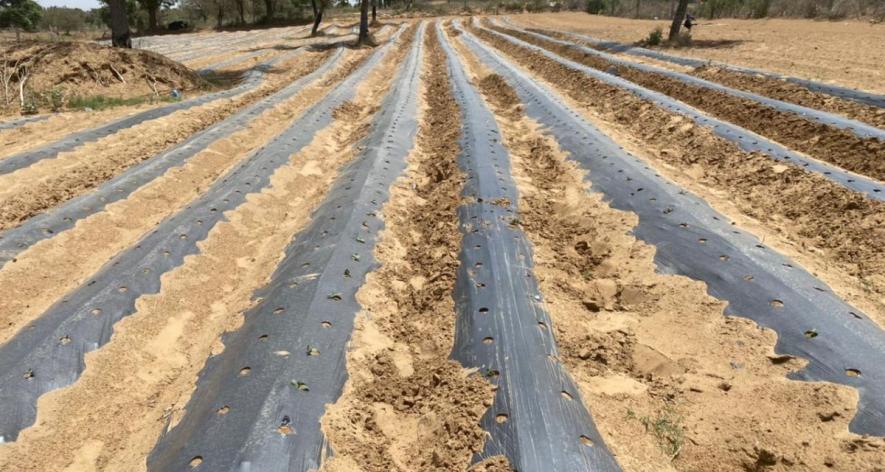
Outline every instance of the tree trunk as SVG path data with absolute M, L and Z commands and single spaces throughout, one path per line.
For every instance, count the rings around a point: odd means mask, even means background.
M 316 0 L 312 0 L 312 4 L 314 11 L 314 17 L 315 15 L 313 26 L 311 32 L 311 37 L 315 37 L 318 33 L 318 28 L 321 23 L 324 10 L 325 6 L 325 0 L 320 0 L 320 4 L 317 8 Z
M 320 5 L 319 14 L 318 12 L 313 20 L 313 29 L 310 30 L 310 35 L 311 37 L 315 36 L 319 33 L 320 29 L 320 24 L 323 20 L 323 7 L 324 6 Z
M 157 11 L 159 7 L 155 8 L 148 8 L 149 26 L 149 31 L 158 31 L 158 11 Z
M 640 8 L 641 0 L 635 0 L 635 7 L 634 14 L 634 18 L 639 18 L 640 12 Z
M 670 29 L 668 37 L 668 41 L 675 41 L 679 35 L 680 29 L 684 20 L 687 9 L 688 0 L 679 0 L 673 20 Z
M 368 12 L 369 0 L 361 0 L 360 15 L 360 23 L 359 34 L 357 42 L 357 45 L 363 45 L 368 43 Z
M 219 29 L 223 27 L 224 8 L 223 6 L 219 4 L 218 8 L 217 17 L 217 28 Z
M 108 0 L 111 19 L 112 43 L 113 47 L 128 48 L 132 47 L 128 21 L 128 17 L 125 5 L 124 0 Z
M 273 17 L 274 11 L 274 5 L 273 0 L 264 0 L 264 2 L 266 7 L 266 11 L 265 22 L 270 23 Z
M 377 4 L 377 0 L 372 0 L 371 6 L 372 8 L 372 24 L 375 24 L 377 21 L 377 10 L 376 12 Z
M 239 20 L 238 20 L 240 25 L 244 25 L 246 23 L 245 20 L 245 1 L 243 0 L 237 0 L 236 3 L 237 8 L 238 12 Z

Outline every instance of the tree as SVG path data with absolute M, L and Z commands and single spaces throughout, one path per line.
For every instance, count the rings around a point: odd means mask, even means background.
M 0 27 L 11 27 L 15 29 L 16 33 L 16 40 L 20 42 L 20 34 L 22 30 L 27 31 L 34 31 L 37 27 L 43 15 L 43 9 L 37 3 L 32 0 L 0 0 Z
M 112 33 L 112 43 L 113 47 L 128 48 L 132 47 L 127 8 L 123 0 L 107 0 L 110 13 L 110 25 Z
M 369 43 L 368 29 L 368 12 L 369 0 L 361 0 L 360 5 L 360 23 L 358 40 L 357 41 L 357 45 L 363 45 Z
M 688 0 L 679 0 L 673 20 L 670 29 L 668 37 L 668 41 L 674 42 L 677 39 L 683 22 L 687 11 Z
M 311 0 L 311 5 L 313 10 L 314 16 L 314 20 L 311 32 L 311 37 L 315 37 L 318 33 L 318 29 L 322 19 L 324 11 L 328 3 L 328 0 Z
M 275 0 L 264 0 L 265 6 L 265 14 L 264 21 L 267 23 L 271 23 L 275 12 Z
M 158 18 L 159 10 L 164 7 L 170 7 L 175 4 L 177 0 L 137 0 L 139 5 L 148 15 L 148 28 L 152 31 L 156 31 L 159 29 Z
M 371 11 L 372 19 L 371 23 L 376 25 L 377 21 L 377 0 L 371 0 Z
M 87 14 L 82 10 L 74 8 L 58 7 L 48 7 L 43 14 L 42 25 L 51 31 L 62 32 L 69 35 L 71 31 L 77 31 L 83 29 L 87 22 Z

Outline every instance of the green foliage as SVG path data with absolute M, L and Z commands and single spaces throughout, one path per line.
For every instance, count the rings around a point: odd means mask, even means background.
M 605 0 L 588 0 L 586 8 L 586 11 L 591 14 L 599 14 L 603 12 L 605 8 L 606 4 Z
M 749 0 L 750 17 L 757 19 L 767 17 L 771 6 L 771 0 Z
M 63 108 L 64 104 L 64 95 L 63 91 L 57 88 L 53 88 L 52 90 L 47 93 L 47 100 L 49 104 L 50 108 L 53 112 L 58 112 Z
M 82 10 L 76 8 L 56 7 L 49 7 L 44 12 L 41 24 L 44 28 L 62 32 L 69 34 L 73 31 L 79 31 L 85 28 L 87 23 L 87 14 Z
M 141 30 L 146 24 L 145 20 L 142 16 L 138 15 L 139 11 L 137 0 L 125 0 L 124 4 L 126 9 L 129 26 Z M 107 0 L 100 0 L 102 7 L 98 9 L 100 17 L 104 25 L 110 28 L 111 26 L 111 22 L 110 11 Z
M 667 454 L 671 460 L 676 458 L 681 451 L 684 444 L 684 427 L 682 424 L 683 418 L 676 413 L 675 409 L 671 406 L 667 406 L 654 417 L 647 416 L 637 417 L 635 411 L 628 409 L 624 419 L 637 419 L 644 427 L 647 432 L 655 436 L 663 452 Z
M 657 27 L 652 31 L 651 31 L 645 41 L 645 44 L 651 46 L 656 46 L 661 44 L 663 40 L 663 32 L 661 27 Z
M 176 100 L 168 96 L 155 97 L 151 96 L 140 97 L 124 98 L 110 97 L 97 95 L 95 96 L 73 96 L 68 101 L 68 108 L 73 109 L 80 109 L 89 108 L 93 110 L 101 110 L 114 107 L 138 105 L 146 103 L 153 103 L 156 99 L 168 103 Z
M 12 27 L 21 29 L 27 31 L 32 31 L 36 30 L 42 17 L 43 13 L 42 7 L 32 0 L 0 0 L 0 27 Z

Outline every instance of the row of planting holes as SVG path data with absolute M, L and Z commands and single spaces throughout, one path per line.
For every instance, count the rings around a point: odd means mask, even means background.
M 849 368 L 844 371 L 849 377 L 858 377 L 862 373 L 857 369 Z M 776 309 L 784 308 L 783 301 L 776 299 L 770 300 L 770 305 Z M 805 330 L 805 335 L 808 339 L 812 339 L 818 337 L 818 332 L 814 329 Z M 692 113 L 692 117 L 697 121 L 701 121 L 705 123 L 710 121 L 703 116 Z M 721 254 L 720 258 L 723 262 L 728 261 L 729 256 Z M 676 110 L 675 106 L 664 103 L 661 103 L 671 110 Z M 862 317 L 854 312 L 849 313 L 857 319 L 862 319 Z M 743 279 L 748 281 L 753 280 L 752 275 L 746 275 Z M 701 244 L 706 244 L 706 238 L 700 238 L 698 242 Z M 687 228 L 688 224 L 682 223 L 679 227 Z M 825 171 L 824 175 L 831 175 L 831 171 Z M 848 179 L 848 183 L 853 183 L 855 179 Z M 784 155 L 784 159 L 790 159 L 790 156 Z M 819 291 L 824 291 L 818 287 L 813 288 Z M 714 125 L 713 128 L 718 129 L 719 125 Z M 872 192 L 881 192 L 878 188 Z M 809 164 L 806 162 L 802 164 L 807 167 Z M 764 248 L 760 245 L 756 245 L 757 248 Z M 772 152 L 772 148 L 768 148 L 768 152 Z M 744 139 L 739 134 L 738 139 Z M 758 144 L 758 141 L 753 141 L 753 144 Z M 736 234 L 740 233 L 737 231 L 732 231 Z M 603 159 L 607 159 L 607 156 L 603 156 Z M 611 161 L 609 165 L 615 165 Z M 660 177 L 659 174 L 655 174 L 656 177 Z M 640 187 L 637 192 L 642 191 Z M 540 104 L 540 100 L 535 101 Z M 631 180 L 628 176 L 627 181 Z M 622 169 L 617 172 L 623 172 Z M 792 267 L 787 264 L 783 265 Z M 586 136 L 584 141 L 587 141 Z
M 284 435 L 294 434 L 294 430 L 290 427 L 291 421 L 290 416 L 284 416 L 280 424 L 277 428 L 277 432 Z M 203 457 L 198 455 L 193 457 L 189 463 L 190 468 L 195 468 L 203 463 Z M 216 415 L 223 416 L 229 413 L 231 409 L 229 405 L 224 405 L 216 410 Z M 248 377 L 251 373 L 251 367 L 246 366 L 239 369 L 239 377 Z M 309 346 L 306 349 L 306 354 L 310 356 L 317 356 L 321 354 L 318 350 Z M 294 387 L 301 391 L 309 391 L 309 386 L 301 382 L 296 382 Z M 332 321 L 325 320 L 320 323 L 321 328 L 327 329 L 332 327 Z M 278 307 L 273 310 L 273 315 L 281 316 L 285 311 L 284 307 Z M 258 342 L 266 342 L 270 339 L 268 334 L 263 334 L 258 337 Z M 337 301 L 341 299 L 337 293 L 326 298 Z M 393 132 L 397 129 L 396 123 L 398 122 L 398 118 L 394 121 Z M 349 269 L 344 272 L 344 277 L 350 277 Z M 291 283 L 288 288 L 295 288 L 298 283 Z M 393 135 L 389 134 L 387 136 L 389 142 Z M 343 205 L 337 205 L 335 209 L 341 209 Z M 355 178 L 351 178 L 348 182 L 353 183 Z M 376 194 L 382 194 L 382 191 L 376 190 Z M 360 260 L 354 256 L 354 263 Z M 344 190 L 349 190 L 351 186 L 346 186 Z M 383 161 L 389 164 L 389 158 Z M 375 216 L 375 212 L 371 212 L 370 216 Z M 323 236 L 325 237 L 328 233 L 324 231 Z M 363 228 L 369 228 L 364 223 Z M 302 265 L 305 266 L 310 264 L 308 262 Z M 383 186 L 382 181 L 377 184 Z M 335 216 L 329 218 L 334 221 Z M 386 165 L 382 169 L 387 170 Z M 377 205 L 374 199 L 373 204 Z

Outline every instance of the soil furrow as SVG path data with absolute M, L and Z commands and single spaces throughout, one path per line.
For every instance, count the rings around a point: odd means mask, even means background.
M 464 177 L 457 164 L 461 116 L 451 92 L 443 53 L 432 30 L 424 39 L 426 55 L 421 89 L 421 117 L 416 150 L 410 154 L 406 175 L 397 180 L 382 213 L 385 226 L 374 253 L 380 267 L 369 275 L 356 297 L 362 307 L 347 358 L 348 380 L 343 394 L 323 418 L 323 426 L 336 455 L 322 470 L 328 472 L 360 470 L 364 472 L 466 470 L 473 455 L 481 451 L 484 433 L 478 423 L 493 398 L 491 385 L 447 358 L 454 342 L 455 314 L 453 295 L 461 241 L 457 214 Z
M 689 73 L 694 76 L 722 84 L 733 88 L 755 93 L 788 102 L 841 115 L 885 129 L 885 110 L 879 107 L 862 103 L 849 99 L 811 90 L 799 84 L 771 76 L 733 70 L 727 65 L 697 60 L 698 65 L 685 72 L 682 66 L 675 70 Z M 541 29 L 531 29 L 527 30 L 566 41 L 576 41 L 580 44 L 605 52 L 614 52 L 609 49 L 585 40 L 573 34 Z M 657 64 L 665 63 L 669 67 L 674 67 L 674 63 L 668 63 L 658 59 Z M 630 54 L 629 50 L 625 53 Z
M 673 187 L 672 183 L 662 179 L 641 160 L 621 151 L 619 146 L 575 116 L 574 112 L 558 103 L 553 95 L 545 92 L 485 51 L 480 50 L 485 60 L 495 64 L 496 69 L 515 85 L 530 114 L 541 121 L 583 167 L 592 170 L 590 178 L 596 190 L 604 193 L 614 207 L 636 213 L 640 224 L 633 232 L 642 240 L 656 246 L 656 262 L 662 272 L 684 275 L 706 283 L 710 294 L 729 302 L 726 314 L 745 316 L 776 332 L 778 336 L 777 353 L 808 359 L 808 366 L 791 374 L 789 378 L 810 381 L 824 380 L 855 387 L 860 394 L 860 405 L 850 424 L 851 431 L 868 434 L 881 434 L 885 425 L 881 420 L 885 406 L 881 398 L 867 393 L 885 388 L 885 379 L 876 366 L 884 361 L 885 333 L 867 320 L 863 313 L 832 294 L 829 288 L 792 261 L 771 250 L 753 235 L 736 230 L 734 224 L 692 194 Z
M 344 355 L 358 307 L 354 296 L 370 267 L 374 265 L 371 254 L 380 220 L 375 215 L 387 198 L 387 188 L 401 171 L 414 136 L 414 100 L 410 95 L 417 83 L 418 41 L 412 41 L 414 28 L 401 39 L 401 45 L 387 61 L 393 75 L 378 94 L 383 98 L 370 130 L 357 147 L 361 152 L 341 172 L 322 205 L 311 215 L 312 223 L 286 248 L 286 255 L 267 286 L 256 292 L 261 302 L 245 313 L 243 327 L 222 337 L 224 352 L 208 360 L 197 381 L 197 387 L 185 408 L 187 412 L 161 439 L 148 458 L 148 470 L 165 471 L 186 468 L 194 457 L 200 457 L 202 466 L 216 471 L 241 469 L 244 463 L 263 471 L 314 471 L 329 456 L 327 441 L 319 427 L 325 405 L 337 399 L 345 382 Z M 222 418 L 215 412 L 223 404 L 227 409 Z M 242 379 L 244 366 L 248 369 L 248 379 Z
M 244 108 L 227 118 L 194 135 L 175 147 L 148 160 L 140 162 L 97 186 L 94 190 L 61 203 L 47 211 L 26 220 L 16 227 L 0 232 L 0 266 L 4 265 L 18 254 L 40 240 L 47 239 L 74 226 L 78 221 L 100 211 L 110 204 L 128 197 L 142 185 L 150 182 L 174 167 L 181 165 L 215 143 L 223 135 L 227 139 L 243 136 L 239 131 L 248 126 L 255 116 L 283 103 L 280 109 L 286 109 L 285 103 L 298 94 L 305 85 L 325 74 L 336 65 L 343 55 L 343 49 L 339 49 L 330 54 L 321 53 L 312 55 L 302 54 L 303 60 L 296 66 L 305 74 L 279 91 Z M 258 129 L 262 132 L 246 135 L 257 147 L 262 135 L 266 138 L 281 131 L 284 120 Z M 248 140 L 239 144 L 246 145 Z
M 665 75 L 622 66 L 567 45 L 560 44 L 520 31 L 492 26 L 493 30 L 515 37 L 590 67 L 611 73 L 647 88 L 660 92 L 760 135 L 774 140 L 822 161 L 829 162 L 848 170 L 880 180 L 885 180 L 885 143 L 875 138 L 862 138 L 849 130 L 841 129 L 812 121 L 794 113 L 778 110 L 748 99 L 734 96 L 724 92 L 687 83 Z
M 459 212 L 464 243 L 459 258 L 461 263 L 454 293 L 458 318 L 453 358 L 466 366 L 479 369 L 496 388 L 495 400 L 480 422 L 489 435 L 479 459 L 504 455 L 516 470 L 585 470 L 615 471 L 620 470 L 598 433 L 573 381 L 558 358 L 556 342 L 550 330 L 551 323 L 533 273 L 532 250 L 519 226 L 520 216 L 515 205 L 519 195 L 511 176 L 509 154 L 500 141 L 494 117 L 473 86 L 450 44 L 443 41 L 456 100 L 461 107 L 463 134 L 460 164 L 468 176 L 464 191 L 465 201 Z M 442 41 L 442 28 L 437 29 Z
M 846 470 L 875 470 L 881 440 L 846 433 L 849 417 L 853 415 L 857 397 L 851 389 L 830 384 L 787 381 L 783 375 L 803 367 L 799 359 L 781 360 L 774 353 L 776 335 L 746 320 L 721 315 L 725 305 L 705 294 L 704 285 L 682 277 L 656 273 L 655 250 L 630 234 L 637 231 L 637 216 L 611 208 L 599 195 L 587 194 L 586 176 L 537 122 L 528 118 L 518 95 L 503 79 L 471 60 L 487 100 L 494 106 L 505 145 L 510 149 L 520 193 L 520 222 L 534 245 L 537 275 L 552 316 L 563 359 L 594 406 L 594 416 L 625 470 L 754 470 L 762 463 L 785 467 L 798 464 L 817 470 L 837 464 Z
M 354 92 L 359 98 L 336 109 L 334 124 L 320 131 L 310 144 L 291 156 L 285 155 L 287 164 L 274 171 L 270 184 L 234 210 L 225 213 L 226 220 L 215 226 L 207 238 L 199 243 L 200 252 L 187 258 L 184 265 L 164 275 L 160 293 L 139 297 L 135 314 L 117 325 L 112 342 L 87 356 L 85 373 L 74 386 L 47 394 L 40 400 L 37 424 L 22 432 L 17 442 L 0 447 L 0 469 L 28 471 L 95 470 L 145 470 L 145 458 L 166 425 L 177 422 L 192 391 L 197 373 L 208 356 L 223 351 L 219 338 L 223 332 L 235 330 L 242 321 L 242 313 L 256 302 L 251 296 L 267 282 L 293 237 L 309 223 L 311 210 L 317 206 L 336 177 L 338 169 L 356 155 L 355 145 L 368 131 L 368 123 L 389 82 L 393 63 L 380 62 Z
M 160 278 L 166 272 L 181 265 L 185 257 L 198 251 L 197 243 L 206 237 L 211 228 L 223 218 L 223 212 L 240 206 L 249 194 L 259 191 L 269 183 L 269 178 L 276 169 L 285 164 L 285 157 L 309 144 L 316 132 L 332 122 L 335 109 L 351 97 L 356 87 L 384 55 L 368 54 L 368 59 L 327 96 L 247 160 L 236 167 L 182 211 L 165 220 L 153 231 L 118 255 L 85 283 L 71 292 L 0 347 L 0 376 L 5 377 L 0 406 L 0 433 L 8 439 L 33 421 L 34 413 L 32 406 L 43 393 L 75 381 L 84 368 L 81 359 L 85 351 L 94 349 L 109 341 L 115 323 L 133 312 L 137 299 L 144 294 L 155 293 L 160 290 Z M 56 342 L 60 339 L 70 339 L 72 342 Z
M 320 63 L 324 54 L 301 54 L 297 58 L 309 60 L 304 64 L 299 64 L 260 86 L 256 90 L 234 97 L 191 109 L 181 111 L 122 130 L 100 140 L 83 145 L 72 151 L 59 153 L 55 159 L 46 159 L 12 173 L 0 176 L 0 230 L 14 227 L 28 218 L 91 190 L 128 169 L 165 151 L 186 140 L 192 135 L 228 118 L 244 107 L 270 96 L 290 82 L 308 73 Z
M 842 297 L 865 311 L 881 326 L 885 326 L 885 303 L 880 297 L 885 291 L 885 263 L 882 259 L 885 215 L 885 205 L 839 186 L 821 176 L 775 162 L 760 154 L 741 151 L 736 144 L 713 135 L 710 130 L 649 103 L 622 89 L 603 83 L 531 50 L 516 45 L 483 30 L 471 28 L 472 32 L 516 63 L 530 70 L 536 79 L 548 84 L 549 88 L 561 91 L 595 122 L 602 124 L 607 133 L 619 137 L 635 151 L 656 163 L 663 173 L 707 198 L 733 218 L 742 219 L 771 240 L 784 242 L 776 248 L 810 268 Z
M 258 117 L 246 128 L 211 144 L 208 148 L 191 157 L 185 165 L 152 180 L 122 200 L 108 205 L 104 210 L 77 221 L 75 227 L 46 239 L 21 252 L 16 251 L 16 258 L 0 269 L 0 285 L 8 288 L 0 297 L 0 310 L 5 314 L 0 319 L 0 343 L 5 342 L 22 326 L 42 313 L 67 292 L 74 289 L 115 255 L 130 246 L 165 219 L 193 201 L 219 177 L 247 159 L 257 148 L 271 139 L 329 91 L 338 81 L 326 79 L 306 86 L 299 95 Z M 351 71 L 359 62 L 359 58 L 350 58 L 340 68 Z

